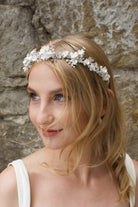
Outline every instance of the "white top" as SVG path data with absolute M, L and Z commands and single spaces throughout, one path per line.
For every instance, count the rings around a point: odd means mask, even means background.
M 30 185 L 28 173 L 26 168 L 22 160 L 20 159 L 18 159 L 8 164 L 13 166 L 15 170 L 17 182 L 18 197 L 19 203 L 19 207 L 30 207 L 31 197 L 30 189 Z M 126 158 L 125 162 L 126 168 L 132 180 L 131 185 L 136 185 L 136 174 L 134 165 L 131 159 L 128 154 L 126 154 Z M 133 196 L 130 195 L 130 207 L 134 207 L 135 201 L 135 191 Z
M 30 191 L 30 185 L 28 173 L 26 168 L 22 160 L 20 159 L 14 161 L 8 164 L 11 165 L 14 167 L 16 175 L 17 182 L 17 186 L 18 196 L 19 207 L 30 207 L 31 196 Z
M 134 185 L 136 186 L 136 175 L 135 168 L 133 163 L 132 160 L 128 154 L 126 154 L 126 156 L 125 163 L 128 174 L 129 174 L 132 181 L 130 184 L 131 186 L 135 186 Z M 134 192 L 134 196 L 132 195 L 130 195 L 130 207 L 134 207 L 135 203 L 135 190 Z

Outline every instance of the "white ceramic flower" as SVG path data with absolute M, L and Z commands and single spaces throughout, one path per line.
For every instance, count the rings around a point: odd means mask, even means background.
M 104 66 L 100 66 L 90 57 L 89 57 L 85 59 L 84 56 L 85 52 L 85 48 L 79 50 L 74 52 L 64 51 L 60 53 L 56 53 L 53 46 L 52 45 L 50 41 L 50 44 L 46 46 L 41 47 L 40 51 L 36 51 L 36 49 L 34 49 L 28 54 L 27 55 L 23 61 L 23 66 L 24 64 L 23 70 L 26 72 L 31 68 L 34 62 L 36 62 L 45 61 L 50 59 L 52 61 L 58 59 L 65 59 L 65 61 L 73 67 L 74 67 L 79 63 L 84 64 L 82 65 L 87 66 L 90 71 L 94 71 L 95 72 L 105 81 L 109 82 L 110 76 L 108 73 L 107 68 Z
M 69 53 L 69 51 L 64 51 L 62 54 L 63 59 L 67 57 L 68 57 Z

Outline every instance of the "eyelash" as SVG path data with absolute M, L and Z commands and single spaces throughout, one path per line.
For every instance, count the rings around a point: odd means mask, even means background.
M 64 98 L 63 94 L 57 94 L 54 96 L 54 100 L 63 102 L 64 100 Z M 58 99 L 59 97 L 63 99 L 63 100 L 60 100 Z
M 35 96 L 38 97 L 40 96 L 38 96 L 34 93 L 29 93 L 29 97 L 33 100 L 38 100 L 40 98 L 34 98 Z
M 56 101 L 63 102 L 65 99 L 63 95 L 64 94 L 56 94 L 54 97 L 54 101 Z M 39 96 L 38 96 L 34 93 L 29 93 L 29 97 L 34 101 L 36 101 L 40 99 Z M 36 97 L 37 97 L 37 98 L 36 99 Z M 59 101 L 59 99 L 60 99 L 60 100 Z M 61 101 L 61 99 L 62 99 L 62 100 Z

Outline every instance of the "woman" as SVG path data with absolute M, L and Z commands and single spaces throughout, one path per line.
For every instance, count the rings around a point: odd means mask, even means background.
M 105 207 L 109 206 L 116 207 L 131 207 L 138 205 L 138 199 L 135 192 L 138 190 L 138 184 L 136 184 L 136 173 L 138 175 L 138 165 L 136 161 L 132 162 L 131 158 L 126 154 L 125 147 L 125 142 L 124 123 L 114 86 L 113 77 L 108 60 L 103 51 L 91 40 L 82 36 L 73 35 L 58 39 L 52 40 L 37 50 L 33 50 L 24 60 L 24 71 L 27 71 L 28 86 L 27 90 L 31 98 L 29 111 L 30 119 L 38 131 L 44 144 L 43 148 L 21 160 L 17 160 L 9 164 L 8 168 L 3 171 L 0 176 L 0 197 L 2 207 L 7 207 L 11 206 L 18 207 L 80 207 L 84 206 Z

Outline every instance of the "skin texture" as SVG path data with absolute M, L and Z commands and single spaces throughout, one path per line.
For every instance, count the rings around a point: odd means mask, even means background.
M 119 196 L 113 176 L 105 165 L 91 169 L 86 166 L 85 162 L 89 153 L 83 157 L 81 164 L 75 172 L 68 176 L 59 176 L 51 173 L 49 169 L 42 166 L 43 162 L 49 163 L 50 167 L 64 171 L 66 168 L 65 161 L 66 155 L 77 135 L 73 126 L 73 122 L 71 112 L 71 102 L 66 111 L 66 113 L 62 114 L 64 107 L 64 96 L 62 96 L 61 84 L 59 82 L 56 76 L 49 66 L 45 63 L 38 63 L 34 65 L 29 77 L 28 90 L 31 97 L 29 112 L 30 118 L 38 131 L 41 137 L 45 147 L 23 159 L 23 161 L 27 169 L 29 175 L 31 190 L 31 207 L 54 207 L 52 206 L 61 207 L 85 207 L 100 207 L 102 204 L 102 207 L 129 207 L 128 202 L 118 202 Z M 16 181 L 15 173 L 13 168 L 11 165 L 0 174 L 0 199 L 2 207 L 12 207 L 10 206 L 18 207 L 18 199 Z M 59 154 L 62 147 L 67 146 L 60 160 L 59 158 Z M 138 178 L 138 165 L 135 161 L 137 176 Z M 73 154 L 71 159 L 73 163 Z M 47 132 L 48 129 L 53 130 Z M 52 126 L 50 124 L 54 122 Z
M 54 73 L 50 68 L 45 62 L 43 62 L 35 65 L 29 77 L 28 91 L 31 96 L 31 99 L 29 111 L 30 118 L 32 122 L 38 131 L 42 138 L 44 144 L 47 148 L 52 149 L 60 149 L 64 146 L 68 145 L 73 142 L 77 135 L 73 126 L 72 116 L 71 109 L 71 105 L 66 109 L 66 113 L 62 113 L 64 112 L 64 107 L 65 99 L 62 90 L 62 88 L 57 78 Z M 54 132 L 48 133 L 46 129 L 49 125 L 53 123 L 55 121 L 57 122 L 56 123 L 48 128 L 48 130 L 53 130 Z M 41 85 L 38 81 L 38 79 L 41 80 Z M 55 133 L 56 136 L 51 136 Z M 39 71 L 41 73 L 38 73 L 38 69 Z M 57 134 L 55 131 L 58 131 Z

